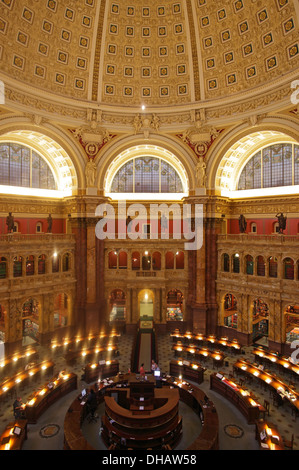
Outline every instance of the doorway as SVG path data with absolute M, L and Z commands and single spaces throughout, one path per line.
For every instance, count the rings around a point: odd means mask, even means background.
M 154 295 L 152 291 L 148 289 L 144 289 L 139 292 L 138 297 L 139 313 L 140 323 L 144 326 L 142 327 L 148 326 L 146 327 L 152 328 L 154 317 Z

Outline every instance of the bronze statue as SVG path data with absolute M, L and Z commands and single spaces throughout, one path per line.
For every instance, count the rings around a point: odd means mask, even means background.
M 243 214 L 241 214 L 239 218 L 239 227 L 240 233 L 245 233 L 246 231 L 247 226 L 247 222 Z
M 6 219 L 6 223 L 8 231 L 8 233 L 10 233 L 14 231 L 14 217 L 13 217 L 11 212 L 9 212 L 9 214 Z
M 286 228 L 286 223 L 287 217 L 283 215 L 282 211 L 281 213 L 276 214 L 276 216 L 278 219 L 279 229 L 278 233 L 282 234 L 283 232 Z
M 49 217 L 47 219 L 48 224 L 47 233 L 52 233 L 52 224 L 53 220 L 51 214 L 49 214 Z

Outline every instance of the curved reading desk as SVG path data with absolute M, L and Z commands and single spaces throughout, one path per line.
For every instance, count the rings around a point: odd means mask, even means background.
M 217 412 L 212 402 L 206 397 L 205 393 L 194 385 L 187 384 L 174 377 L 169 376 L 163 380 L 163 387 L 154 390 L 154 400 L 145 388 L 139 395 L 137 389 L 131 389 L 137 381 L 134 373 L 114 377 L 106 381 L 106 385 L 100 384 L 98 394 L 98 404 L 105 402 L 105 413 L 102 417 L 102 437 L 107 448 L 112 446 L 116 449 L 126 448 L 141 449 L 151 448 L 156 449 L 162 449 L 165 445 L 176 446 L 181 436 L 182 428 L 182 419 L 178 413 L 179 400 L 181 400 L 192 408 L 201 418 L 203 425 L 200 433 L 188 449 L 193 450 L 217 450 L 219 445 L 218 437 L 219 433 L 219 424 Z M 78 396 L 71 405 L 65 417 L 64 426 L 64 450 L 95 450 L 86 440 L 82 433 L 81 426 L 87 414 L 87 406 Z M 151 380 L 139 382 L 150 386 Z

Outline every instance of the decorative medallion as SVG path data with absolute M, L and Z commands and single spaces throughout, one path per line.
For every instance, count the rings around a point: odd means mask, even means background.
M 244 432 L 242 428 L 238 426 L 233 424 L 229 424 L 224 427 L 225 434 L 232 438 L 241 438 L 244 434 Z
M 56 424 L 49 424 L 47 425 L 42 427 L 39 432 L 41 438 L 50 438 L 56 436 L 60 430 L 60 426 Z

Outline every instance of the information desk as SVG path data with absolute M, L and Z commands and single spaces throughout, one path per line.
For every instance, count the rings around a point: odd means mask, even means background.
M 73 373 L 66 373 L 62 374 L 60 373 L 47 382 L 42 389 L 29 398 L 27 402 L 24 407 L 25 416 L 29 423 L 36 423 L 41 414 L 48 409 L 51 405 L 62 397 L 69 393 L 77 388 L 77 375 Z
M 219 446 L 219 424 L 217 412 L 212 402 L 206 397 L 205 393 L 194 385 L 189 384 L 174 377 L 168 376 L 163 379 L 163 388 L 178 389 L 180 399 L 189 406 L 201 417 L 203 424 L 201 431 L 194 441 L 189 447 L 190 450 L 217 450 Z M 65 417 L 64 426 L 64 449 L 71 450 L 94 450 L 86 440 L 82 433 L 81 428 L 82 423 L 87 413 L 86 406 L 78 396 L 71 405 Z M 130 380 L 135 378 L 135 374 L 128 374 L 120 375 L 112 377 L 101 382 L 98 393 L 98 403 L 103 403 L 105 396 L 111 396 L 115 387 L 118 391 L 118 400 L 122 395 L 121 391 L 128 387 Z M 107 418 L 107 429 L 109 425 L 109 421 Z M 162 437 L 161 439 L 161 447 L 162 445 Z M 149 447 L 151 447 L 149 439 Z
M 123 389 L 111 388 L 109 395 L 104 397 L 105 405 L 105 415 L 102 416 L 102 431 L 101 436 L 108 449 L 111 445 L 116 449 L 134 449 L 132 450 L 161 449 L 165 444 L 175 448 L 181 437 L 182 429 L 182 419 L 179 415 L 179 391 L 175 388 L 165 387 L 157 389 L 154 388 L 154 381 L 152 377 L 147 380 L 142 380 L 138 381 L 134 378 L 129 377 L 128 387 Z M 123 397 L 119 400 L 119 392 Z M 139 405 L 137 405 L 138 399 L 139 396 Z M 146 405 L 143 403 L 146 399 Z
M 285 399 L 298 413 L 299 407 L 299 395 L 292 387 L 287 385 L 279 378 L 272 374 L 261 369 L 261 366 L 258 367 L 244 360 L 238 360 L 233 366 L 233 368 L 236 373 L 240 373 L 254 377 L 261 381 L 264 384 L 272 388 L 272 389 L 280 400 L 281 405 Z
M 259 443 L 261 450 L 285 450 L 284 444 L 281 436 L 276 425 L 263 420 L 259 420 L 255 422 L 256 426 L 256 439 Z
M 19 419 L 7 425 L 4 431 L 0 437 L 0 451 L 5 450 L 21 450 L 23 443 L 27 438 L 27 420 L 23 419 Z
M 175 355 L 181 354 L 183 352 L 194 357 L 198 356 L 202 360 L 209 358 L 213 360 L 214 365 L 218 368 L 222 366 L 225 358 L 224 354 L 218 351 L 211 350 L 207 348 L 204 347 L 200 348 L 193 345 L 185 346 L 181 344 L 177 343 L 172 346 L 172 350 L 176 351 L 175 352 Z
M 185 360 L 170 360 L 169 371 L 170 375 L 180 377 L 180 376 L 185 379 L 190 380 L 199 384 L 201 384 L 204 380 L 204 371 L 207 370 L 198 363 Z
M 254 424 L 256 420 L 260 418 L 260 413 L 264 413 L 265 411 L 264 407 L 260 404 L 258 402 L 256 398 L 252 397 L 250 393 L 239 386 L 232 380 L 227 379 L 223 374 L 218 372 L 210 375 L 210 389 L 222 395 L 236 406 L 240 412 L 244 415 L 247 420 L 248 424 Z
M 292 373 L 297 377 L 299 376 L 299 365 L 293 363 L 288 359 L 290 358 L 286 358 L 274 353 L 268 352 L 260 348 L 256 348 L 252 350 L 252 354 L 256 355 L 255 356 L 255 361 L 259 363 L 263 363 L 266 362 L 271 363 L 276 365 L 283 371 L 287 370 L 288 371 Z
M 119 362 L 115 360 L 107 361 L 103 360 L 96 363 L 87 364 L 84 369 L 84 382 L 89 383 L 99 380 L 116 375 L 119 371 Z
M 43 374 L 48 375 L 53 375 L 54 366 L 54 362 L 50 361 L 45 361 L 21 372 L 6 380 L 0 384 L 0 399 L 4 399 L 8 393 L 18 389 L 17 388 L 28 384 L 31 379 L 42 376 Z

